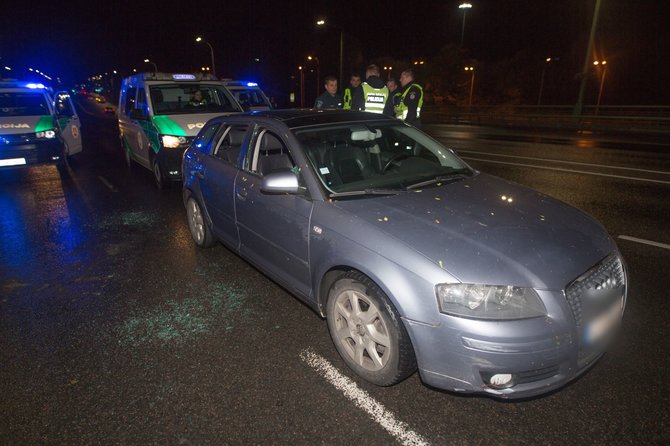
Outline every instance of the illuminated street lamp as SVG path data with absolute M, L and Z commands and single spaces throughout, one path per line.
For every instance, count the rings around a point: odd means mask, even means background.
M 464 2 L 459 5 L 459 10 L 460 8 L 463 12 L 462 25 L 462 31 L 461 38 L 460 47 L 463 47 L 464 39 L 465 28 L 466 14 L 467 10 L 472 8 L 472 4 L 470 3 Z
M 327 24 L 325 19 L 319 19 L 316 23 L 317 26 L 322 27 L 329 26 L 336 29 L 339 29 L 340 33 L 339 59 L 339 80 L 338 82 L 343 84 L 343 56 L 344 32 L 342 27 L 336 26 L 331 24 Z
M 475 74 L 475 68 L 472 66 L 468 66 L 463 69 L 466 71 L 470 71 L 471 73 L 470 85 L 469 98 L 468 107 L 468 111 L 470 111 L 472 103 Z
M 212 46 L 209 42 L 205 41 L 200 36 L 195 39 L 196 43 L 202 42 L 208 45 L 210 49 L 212 72 L 213 75 L 216 76 L 215 68 L 214 55 L 214 51 Z
M 314 61 L 316 62 L 317 72 L 316 93 L 317 98 L 318 97 L 320 92 L 320 81 L 321 83 L 320 74 L 320 65 L 318 57 L 314 56 L 307 56 L 308 61 Z
M 605 78 L 607 69 L 607 60 L 597 61 L 597 60 L 593 62 L 593 65 L 597 67 L 599 64 L 602 68 L 602 72 L 601 76 L 598 96 L 595 111 L 595 115 L 599 114 L 598 113 L 602 95 Z
M 391 72 L 393 69 L 393 67 L 391 66 L 384 66 L 383 68 L 386 72 L 387 70 L 387 79 L 390 79 Z
M 153 65 L 154 66 L 154 70 L 156 70 L 153 72 L 157 73 L 158 71 L 156 63 L 153 62 L 148 59 L 144 59 L 145 64 L 146 63 L 149 63 Z

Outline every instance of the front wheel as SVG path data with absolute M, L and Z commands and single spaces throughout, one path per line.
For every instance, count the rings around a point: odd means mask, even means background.
M 363 274 L 356 272 L 350 272 L 345 274 L 333 284 L 330 290 L 327 303 L 327 318 L 330 334 L 338 351 L 348 366 L 360 376 L 371 383 L 381 386 L 388 386 L 396 384 L 411 375 L 416 369 L 416 360 L 409 337 L 396 310 L 378 286 Z
M 168 183 L 163 173 L 158 160 L 154 157 L 152 164 L 152 169 L 154 174 L 155 184 L 159 190 L 163 190 L 167 189 Z
M 215 240 L 207 223 L 201 208 L 198 202 L 195 198 L 191 197 L 187 201 L 186 206 L 187 216 L 190 233 L 196 245 L 202 248 L 207 248 L 212 246 Z

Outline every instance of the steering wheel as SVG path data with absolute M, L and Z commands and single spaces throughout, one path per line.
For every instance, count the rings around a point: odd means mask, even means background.
M 383 167 L 382 169 L 382 173 L 389 169 L 390 166 L 400 160 L 414 156 L 412 153 L 408 152 L 402 152 L 395 155 L 389 159 Z

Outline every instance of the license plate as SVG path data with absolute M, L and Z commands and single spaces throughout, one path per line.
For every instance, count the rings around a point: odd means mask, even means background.
M 595 343 L 606 337 L 620 322 L 623 302 L 623 296 L 622 298 L 614 302 L 607 310 L 596 317 L 585 327 L 584 336 L 584 340 L 587 345 Z
M 0 159 L 0 166 L 13 166 L 23 165 L 27 164 L 25 158 L 14 158 L 10 159 Z

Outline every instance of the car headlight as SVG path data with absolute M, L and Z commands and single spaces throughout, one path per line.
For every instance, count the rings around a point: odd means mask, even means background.
M 546 309 L 536 292 L 530 288 L 460 283 L 462 284 L 437 284 L 436 293 L 440 312 L 469 318 L 495 320 L 508 320 L 538 317 L 546 315 Z
M 166 135 L 162 135 L 162 141 L 163 147 L 168 148 L 179 148 L 179 147 L 187 144 L 187 139 L 183 136 Z
M 56 137 L 56 132 L 53 130 L 47 130 L 45 131 L 41 131 L 36 133 L 36 137 L 40 139 L 52 139 Z

